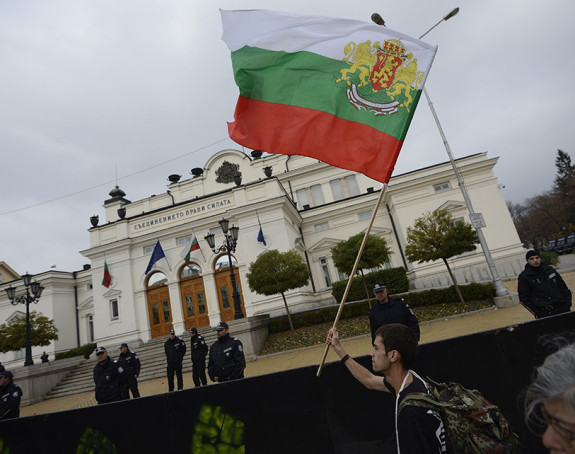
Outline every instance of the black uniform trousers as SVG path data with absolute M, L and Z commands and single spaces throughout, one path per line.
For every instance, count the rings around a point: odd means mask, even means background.
M 133 398 L 139 398 L 140 394 L 138 388 L 138 381 L 133 375 L 128 378 L 128 381 L 121 384 L 121 390 L 122 400 L 130 399 L 130 391 Z
M 177 384 L 178 390 L 182 390 L 183 388 L 182 363 L 182 359 L 178 361 L 171 361 L 167 363 L 167 372 L 168 386 L 170 392 L 174 390 L 174 373 L 176 374 L 177 380 Z
M 193 381 L 196 387 L 203 385 L 207 385 L 206 368 L 205 359 L 203 360 L 192 361 L 193 369 Z

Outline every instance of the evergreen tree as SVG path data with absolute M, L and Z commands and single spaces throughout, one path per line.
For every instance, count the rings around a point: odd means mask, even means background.
M 0 352 L 4 353 L 12 351 L 17 351 L 25 347 L 26 343 L 26 318 L 24 314 L 18 314 L 10 319 L 8 323 L 0 325 Z M 53 321 L 33 310 L 30 314 L 30 338 L 32 346 L 48 346 L 54 340 L 58 340 L 58 331 Z
M 475 246 L 479 241 L 476 233 L 471 224 L 460 221 L 454 222 L 448 210 L 436 210 L 415 220 L 414 226 L 407 229 L 407 245 L 405 251 L 408 259 L 420 263 L 438 260 L 442 260 L 447 268 L 461 302 L 464 302 L 461 292 L 447 260 L 457 255 L 475 250 Z
M 389 248 L 385 239 L 369 234 L 362 255 L 358 264 L 356 272 L 361 275 L 363 284 L 365 289 L 370 308 L 372 304 L 371 299 L 371 292 L 368 290 L 364 274 L 364 270 L 380 267 L 385 263 L 389 262 L 392 252 Z M 335 265 L 339 271 L 349 276 L 353 269 L 364 235 L 365 234 L 361 233 L 353 236 L 339 243 L 331 249 L 332 257 Z
M 250 264 L 249 271 L 246 276 L 250 290 L 263 295 L 273 295 L 281 293 L 284 302 L 291 330 L 295 330 L 285 295 L 288 290 L 299 288 L 306 285 L 309 281 L 310 277 L 310 273 L 308 268 L 297 251 L 293 250 L 282 253 L 274 249 L 262 253 L 256 260 Z

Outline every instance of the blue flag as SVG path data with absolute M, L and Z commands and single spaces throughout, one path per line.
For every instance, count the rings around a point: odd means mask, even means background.
M 155 246 L 151 257 L 148 265 L 146 269 L 145 274 L 148 274 L 156 262 L 166 257 L 164 252 L 159 241 L 160 240 L 158 240 Z
M 256 211 L 256 214 L 258 218 L 258 223 L 260 228 L 259 231 L 257 238 L 257 241 L 261 243 L 263 243 L 264 246 L 267 246 L 267 244 L 265 240 L 259 217 L 259 216 Z

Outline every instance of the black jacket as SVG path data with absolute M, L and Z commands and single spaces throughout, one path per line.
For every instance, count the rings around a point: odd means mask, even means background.
M 22 392 L 21 388 L 10 380 L 10 383 L 4 387 L 0 387 L 0 420 L 10 419 L 19 417 Z
M 229 333 L 219 338 L 211 347 L 210 350 L 208 365 L 208 375 L 213 382 L 217 376 L 219 382 L 232 380 L 244 377 L 243 371 L 244 371 L 246 364 L 241 341 L 236 338 L 231 337 Z
M 114 402 L 120 400 L 120 374 L 117 362 L 108 357 L 105 363 L 102 365 L 98 362 L 94 368 L 93 375 L 95 386 L 95 396 L 96 400 L 99 404 L 103 403 Z
M 420 331 L 418 321 L 410 307 L 403 299 L 395 297 L 388 297 L 388 302 L 383 304 L 378 302 L 374 304 L 369 313 L 369 319 L 372 338 L 372 344 L 375 339 L 375 333 L 380 326 L 391 323 L 399 323 L 407 326 L 412 329 L 418 341 L 420 338 Z
M 184 341 L 176 336 L 174 339 L 168 339 L 164 345 L 165 349 L 165 353 L 167 362 L 182 362 L 186 352 L 186 345 Z
M 198 334 L 190 337 L 191 351 L 191 362 L 200 362 L 205 361 L 206 356 L 208 352 L 208 347 L 204 339 L 201 335 Z
M 520 301 L 529 308 L 537 312 L 537 308 L 541 308 L 550 305 L 562 306 L 563 305 L 571 306 L 572 298 L 572 294 L 559 274 L 554 268 L 548 265 L 542 264 L 538 267 L 534 267 L 526 263 L 523 273 L 522 271 L 518 278 L 518 291 Z
M 131 377 L 133 377 L 136 375 L 140 376 L 140 371 L 141 365 L 140 360 L 136 353 L 129 350 L 125 354 L 121 353 L 118 358 L 117 363 L 120 368 L 122 368 L 122 375 L 126 381 Z

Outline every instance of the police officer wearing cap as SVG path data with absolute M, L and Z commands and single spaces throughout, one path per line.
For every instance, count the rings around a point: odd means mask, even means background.
M 118 364 L 123 370 L 121 377 L 121 389 L 122 399 L 130 399 L 130 390 L 133 397 L 136 398 L 140 397 L 137 378 L 140 374 L 141 363 L 139 358 L 135 352 L 131 352 L 127 343 L 122 343 L 120 347 L 121 352 L 117 360 Z
M 111 359 L 108 355 L 107 349 L 102 346 L 96 348 L 96 357 L 98 362 L 94 368 L 93 373 L 93 377 L 95 385 L 95 400 L 100 404 L 121 401 L 120 382 L 120 375 L 123 371 L 118 365 L 117 361 Z
M 193 367 L 192 375 L 194 384 L 197 388 L 202 385 L 207 385 L 206 370 L 206 356 L 208 352 L 208 347 L 203 336 L 199 335 L 196 328 L 193 326 L 190 330 L 190 339 L 191 359 Z
M 167 373 L 169 392 L 174 391 L 174 373 L 176 374 L 177 380 L 177 387 L 178 391 L 184 390 L 183 389 L 182 362 L 186 352 L 186 345 L 184 341 L 175 335 L 175 330 L 170 330 L 168 338 L 164 345 L 167 364 Z
M 518 277 L 518 292 L 520 301 L 536 318 L 540 318 L 563 313 L 570 311 L 572 300 L 572 296 L 571 292 L 557 271 L 552 267 L 542 263 L 541 258 L 538 251 L 531 250 L 526 253 L 526 258 L 527 262 L 524 269 Z
M 22 394 L 23 394 L 21 388 L 13 382 L 13 375 L 11 371 L 6 370 L 0 373 L 0 420 L 18 418 L 20 413 L 20 405 Z
M 216 328 L 217 336 L 217 341 L 211 346 L 209 355 L 208 368 L 208 375 L 213 382 L 221 382 L 244 378 L 244 371 L 246 364 L 243 350 L 243 346 L 240 340 L 229 335 L 229 325 L 225 322 L 219 322 Z
M 420 336 L 420 332 L 418 320 L 410 307 L 402 298 L 392 297 L 388 296 L 388 291 L 386 287 L 383 283 L 375 283 L 373 291 L 377 300 L 369 312 L 369 320 L 372 339 L 372 344 L 375 340 L 375 333 L 379 327 L 391 323 L 399 323 L 408 326 L 414 333 L 419 342 Z

